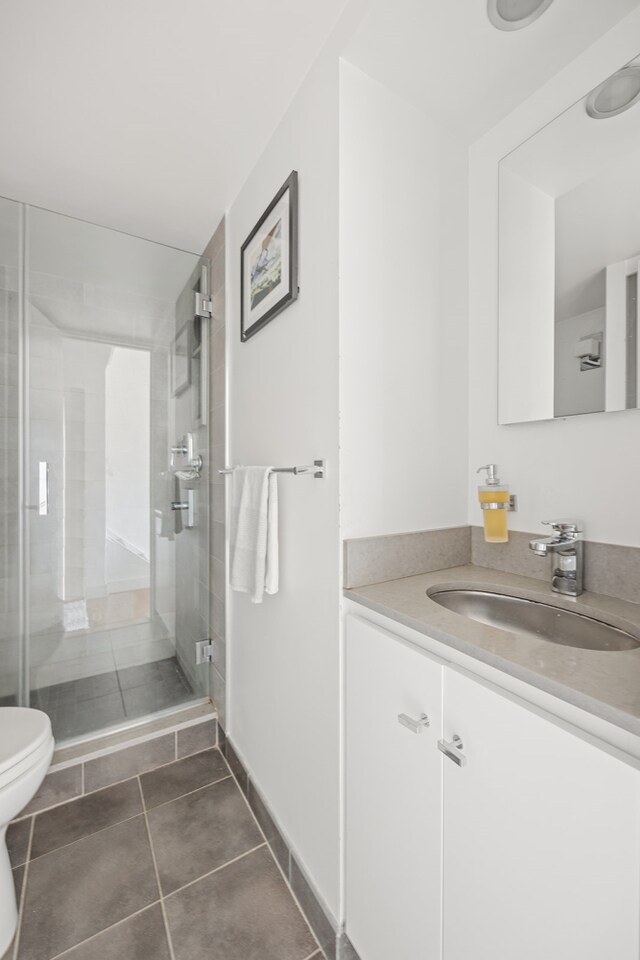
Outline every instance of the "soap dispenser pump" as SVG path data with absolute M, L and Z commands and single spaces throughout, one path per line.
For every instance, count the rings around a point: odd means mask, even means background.
M 497 464 L 488 464 L 477 469 L 477 473 L 487 471 L 486 484 L 478 486 L 478 495 L 484 518 L 484 538 L 487 543 L 503 543 L 508 541 L 507 512 L 510 508 L 510 497 L 508 487 L 501 484 L 497 474 Z

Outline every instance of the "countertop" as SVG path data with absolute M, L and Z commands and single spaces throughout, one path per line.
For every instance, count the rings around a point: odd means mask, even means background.
M 620 652 L 587 650 L 536 639 L 488 626 L 448 610 L 431 599 L 426 592 L 431 589 L 475 588 L 519 596 L 548 603 L 608 622 L 640 638 L 640 605 L 587 591 L 577 598 L 565 598 L 557 594 L 543 581 L 472 565 L 466 565 L 406 578 L 344 590 L 344 596 L 414 630 L 607 721 L 640 737 L 640 648 Z

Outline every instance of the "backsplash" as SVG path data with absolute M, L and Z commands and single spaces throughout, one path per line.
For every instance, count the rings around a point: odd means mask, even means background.
M 640 548 L 595 542 L 586 540 L 584 546 L 584 590 L 610 596 L 636 603 L 640 602 Z M 482 528 L 473 526 L 472 531 L 472 543 L 471 562 L 475 565 L 549 581 L 549 561 L 536 556 L 528 547 L 529 540 L 541 535 L 538 532 L 529 533 L 511 530 L 508 543 L 503 544 L 489 544 L 484 541 Z
M 441 569 L 471 563 L 471 527 L 464 526 L 407 533 L 345 540 L 343 546 L 343 575 L 345 589 L 412 576 Z
M 550 580 L 549 561 L 536 556 L 529 550 L 528 541 L 540 534 L 510 531 L 508 543 L 485 543 L 482 527 L 466 526 L 347 540 L 343 543 L 344 559 L 343 582 L 347 589 L 421 574 L 468 564 L 543 580 Z M 640 602 L 640 548 L 585 540 L 585 590 L 636 603 Z

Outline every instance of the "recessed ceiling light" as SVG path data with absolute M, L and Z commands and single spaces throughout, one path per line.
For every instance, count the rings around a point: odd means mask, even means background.
M 553 0 L 488 0 L 487 7 L 488 16 L 493 25 L 502 30 L 509 31 L 521 29 L 527 26 L 535 20 L 550 6 Z
M 589 116 L 595 119 L 603 119 L 615 116 L 623 112 L 640 100 L 640 66 L 627 66 L 618 71 L 593 90 L 589 95 L 586 102 L 586 110 Z

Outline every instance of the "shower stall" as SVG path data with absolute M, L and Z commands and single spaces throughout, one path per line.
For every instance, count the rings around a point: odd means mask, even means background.
M 123 726 L 208 696 L 208 666 L 196 664 L 196 643 L 209 638 L 209 535 L 208 326 L 201 307 L 208 294 L 209 263 L 202 257 L 10 200 L 0 199 L 0 703 L 37 707 L 49 713 L 57 740 L 66 742 Z

